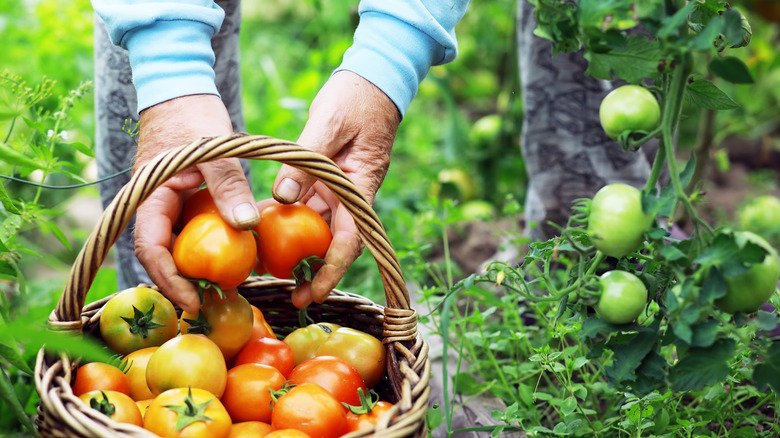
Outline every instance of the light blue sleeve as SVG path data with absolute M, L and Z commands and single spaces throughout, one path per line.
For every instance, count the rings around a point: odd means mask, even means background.
M 353 45 L 346 51 L 342 63 L 336 70 L 349 70 L 363 77 L 381 89 L 395 104 L 403 116 L 416 93 L 420 83 L 426 76 L 431 66 L 449 63 L 457 57 L 457 42 L 454 28 L 466 12 L 470 0 L 362 0 L 359 7 L 360 20 L 354 36 Z
M 218 94 L 216 87 L 213 67 L 215 59 L 210 39 L 219 29 L 224 18 L 224 11 L 211 0 L 169 0 L 165 1 L 147 0 L 93 0 L 92 4 L 95 11 L 105 23 L 112 42 L 128 50 L 133 76 L 133 81 L 137 91 L 139 112 L 158 103 L 177 97 L 194 94 Z

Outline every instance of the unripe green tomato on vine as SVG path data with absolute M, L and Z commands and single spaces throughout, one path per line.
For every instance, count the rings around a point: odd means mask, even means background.
M 606 322 L 618 325 L 633 322 L 639 316 L 646 305 L 648 294 L 646 286 L 636 275 L 626 271 L 614 270 L 604 273 L 601 277 L 602 293 L 595 307 L 597 314 Z
M 591 200 L 587 231 L 593 245 L 605 255 L 617 258 L 630 254 L 642 244 L 645 232 L 652 222 L 652 215 L 643 212 L 641 197 L 641 192 L 634 187 L 620 183 L 606 185 L 600 189 Z
M 602 100 L 599 111 L 599 116 L 602 127 L 609 137 L 617 139 L 623 131 L 644 131 L 649 132 L 654 130 L 659 126 L 661 117 L 660 106 L 654 95 L 646 88 L 636 85 L 624 85 L 613 90 Z
M 754 264 L 745 272 L 739 274 L 724 276 L 727 292 L 725 296 L 715 301 L 715 305 L 725 312 L 734 314 L 738 312 L 751 313 L 759 309 L 776 292 L 778 283 L 780 279 L 780 260 L 776 251 L 761 237 L 751 232 L 745 231 L 739 231 L 734 233 L 738 246 L 743 247 L 747 242 L 751 242 L 763 248 L 767 253 L 761 263 Z

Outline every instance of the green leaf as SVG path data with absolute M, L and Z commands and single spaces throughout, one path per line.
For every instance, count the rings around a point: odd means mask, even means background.
M 94 158 L 94 152 L 92 148 L 83 143 L 79 142 L 72 142 L 70 143 L 62 144 L 62 146 L 70 146 L 85 155 L 91 158 Z
M 35 435 L 35 428 L 30 418 L 26 413 L 22 404 L 14 389 L 8 376 L 4 370 L 0 367 L 0 400 L 4 401 L 3 405 L 10 407 L 10 409 L 16 417 L 24 426 L 31 433 Z
M 680 30 L 685 23 L 698 2 L 688 2 L 684 7 L 676 11 L 675 14 L 670 17 L 666 18 L 664 23 L 657 33 L 658 38 L 664 39 L 678 35 Z
M 739 108 L 738 104 L 721 90 L 712 82 L 694 75 L 691 81 L 685 89 L 685 97 L 688 102 L 694 105 L 705 108 L 716 110 L 725 110 Z
M 7 360 L 9 363 L 28 375 L 32 376 L 34 372 L 23 358 L 15 338 L 10 334 L 14 333 L 8 328 L 2 315 L 0 315 L 0 356 Z
M 608 344 L 608 348 L 612 350 L 615 355 L 613 364 L 609 366 L 605 369 L 607 376 L 613 381 L 617 383 L 628 381 L 633 381 L 636 379 L 635 370 L 641 365 L 643 360 L 652 349 L 658 339 L 657 332 L 649 331 L 644 331 L 637 334 L 627 342 L 618 344 Z
M 43 169 L 42 165 L 21 153 L 4 143 L 0 142 L 0 160 L 12 165 L 36 169 Z
M 659 40 L 651 40 L 639 35 L 632 35 L 627 38 L 625 50 L 621 51 L 614 50 L 603 53 L 586 52 L 585 58 L 590 62 L 586 73 L 600 79 L 610 80 L 614 79 L 613 75 L 630 83 L 638 83 L 647 78 L 655 78 L 659 76 L 659 63 L 663 58 L 663 54 Z
M 5 186 L 2 184 L 0 184 L 0 201 L 7 212 L 12 213 L 10 214 L 20 215 L 21 211 L 14 205 L 12 200 L 5 189 Z
M 672 389 L 676 391 L 682 391 L 699 390 L 707 386 L 723 382 L 729 374 L 729 359 L 734 355 L 736 342 L 732 339 L 721 339 L 708 348 L 691 348 L 670 371 L 669 378 Z
M 709 320 L 692 327 L 693 331 L 691 345 L 695 347 L 699 347 L 703 348 L 710 347 L 715 341 L 719 332 L 720 324 L 717 320 Z
M 71 246 L 66 235 L 64 233 L 54 222 L 46 221 L 39 221 L 39 227 L 44 231 L 48 231 L 52 233 L 57 239 L 66 249 L 71 250 Z
M 10 262 L 6 260 L 0 260 L 0 275 L 7 276 L 10 278 L 15 278 L 18 272 L 17 268 Z M 0 246 L 2 246 L 2 243 L 0 243 Z
M 738 58 L 731 56 L 723 58 L 713 58 L 708 67 L 711 72 L 721 78 L 732 83 L 739 84 L 752 84 L 754 81 L 747 66 Z
M 776 393 L 780 392 L 780 341 L 775 341 L 768 350 L 765 361 L 755 366 L 753 373 L 753 380 L 758 390 L 763 392 L 768 385 Z

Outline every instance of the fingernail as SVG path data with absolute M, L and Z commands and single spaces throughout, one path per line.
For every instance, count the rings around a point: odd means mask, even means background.
M 276 191 L 276 196 L 284 202 L 291 203 L 296 201 L 299 195 L 301 188 L 299 183 L 289 178 L 284 178 L 280 183 Z
M 243 203 L 236 206 L 233 210 L 233 216 L 236 223 L 240 225 L 249 223 L 256 222 L 259 215 L 255 204 L 250 203 Z

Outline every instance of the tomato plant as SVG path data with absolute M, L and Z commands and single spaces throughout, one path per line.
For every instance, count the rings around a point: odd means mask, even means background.
M 268 365 L 273 367 L 280 371 L 284 377 L 288 377 L 295 366 L 295 361 L 294 354 L 291 347 L 286 343 L 281 340 L 273 338 L 258 338 L 248 342 L 237 355 L 235 359 L 235 365 L 239 365 L 247 363 L 255 363 Z
M 292 348 L 295 359 L 296 366 L 305 360 L 314 357 L 316 352 L 319 347 L 328 337 L 333 332 L 342 326 L 331 323 L 313 323 L 305 327 L 301 327 L 288 334 L 283 341 L 288 344 Z
M 177 332 L 177 316 L 174 306 L 166 297 L 156 290 L 144 287 L 135 287 L 120 292 L 109 300 L 103 308 L 99 323 L 102 340 L 116 353 L 124 355 L 136 350 L 147 347 L 158 346 L 175 336 Z
M 187 437 L 210 438 L 226 438 L 230 432 L 231 424 L 231 418 L 219 399 L 213 394 L 206 390 L 199 388 L 185 388 L 170 389 L 158 395 L 149 406 L 144 417 L 143 427 L 148 430 L 164 438 L 183 438 Z
M 186 311 L 182 313 L 180 324 L 180 332 L 186 334 L 204 334 L 218 346 L 226 360 L 232 359 L 244 346 L 250 338 L 254 322 L 253 312 L 249 303 L 242 295 L 236 293 L 234 298 L 229 297 L 221 298 L 213 291 L 207 291 L 197 316 Z
M 317 356 L 303 362 L 295 367 L 289 376 L 290 384 L 300 384 L 306 382 L 317 384 L 332 394 L 339 402 L 351 405 L 359 405 L 361 401 L 359 391 L 366 392 L 367 388 L 360 373 L 354 367 L 344 360 L 333 356 Z
M 778 282 L 780 278 L 780 263 L 777 252 L 761 237 L 748 231 L 734 232 L 738 246 L 744 247 L 748 242 L 759 246 L 765 253 L 761 262 L 753 264 L 744 272 L 724 276 L 726 284 L 726 295 L 715 301 L 716 305 L 724 311 L 732 314 L 738 312 L 751 313 L 757 311 L 777 290 Z
M 177 268 L 182 276 L 194 280 L 205 280 L 222 289 L 232 289 L 237 287 L 251 274 L 257 255 L 257 248 L 252 231 L 234 229 L 223 220 L 218 213 L 204 213 L 196 216 L 185 225 L 174 241 L 172 255 Z
M 90 407 L 99 411 L 113 420 L 122 423 L 132 424 L 140 427 L 143 423 L 141 412 L 136 404 L 136 402 L 125 393 L 108 390 L 101 391 L 95 390 L 80 395 L 79 398 L 90 406 Z
M 132 352 L 124 357 L 124 361 L 128 364 L 125 373 L 128 379 L 129 385 L 129 394 L 133 400 L 140 401 L 138 400 L 152 399 L 154 395 L 149 388 L 146 379 L 146 370 L 149 360 L 158 347 L 148 347 Z
M 342 326 L 329 335 L 316 351 L 315 356 L 334 356 L 344 360 L 358 370 L 367 386 L 372 389 L 386 373 L 386 349 L 380 340 L 368 334 L 358 330 Z
M 601 276 L 602 293 L 595 308 L 600 317 L 611 324 L 624 324 L 632 322 L 639 316 L 646 305 L 648 296 L 647 289 L 640 279 L 630 272 L 615 270 L 611 270 Z
M 616 183 L 604 186 L 596 193 L 590 203 L 590 209 L 588 219 L 588 233 L 594 246 L 606 255 L 619 258 L 627 255 L 638 249 L 643 241 L 645 232 L 652 223 L 652 216 L 643 211 L 641 193 L 637 188 L 624 184 Z
M 280 396 L 274 404 L 271 424 L 276 429 L 295 429 L 304 432 L 313 438 L 336 438 L 344 434 L 346 430 L 346 414 L 344 408 L 328 391 L 313 383 L 303 383 L 289 389 L 286 393 Z
M 261 219 L 255 230 L 258 237 L 258 256 L 262 263 L 265 271 L 278 278 L 295 278 L 301 281 L 310 280 L 314 271 L 320 264 L 316 261 L 324 258 L 332 240 L 332 236 L 329 226 L 317 212 L 303 204 L 277 204 L 264 208 L 261 212 Z M 314 263 L 308 262 L 311 258 L 315 259 Z
M 272 406 L 272 391 L 277 391 L 282 388 L 286 380 L 285 376 L 277 369 L 268 365 L 253 363 L 248 363 L 235 366 L 228 371 L 226 387 L 221 399 L 234 422 L 254 421 L 271 422 Z
M 113 391 L 120 392 L 129 395 L 130 391 L 130 386 L 128 378 L 122 370 L 116 366 L 101 362 L 90 362 L 80 366 L 76 371 L 76 375 L 72 384 L 72 392 L 77 396 L 96 390 Z
M 168 341 L 161 346 L 152 354 L 147 365 L 146 377 L 149 388 L 155 395 L 170 389 L 191 387 L 204 389 L 217 396 L 221 396 L 225 388 L 227 369 L 225 360 L 218 346 L 204 335 L 190 334 L 183 334 Z
M 622 132 L 627 131 L 631 132 L 640 131 L 648 133 L 658 128 L 661 117 L 659 103 L 653 94 L 645 88 L 637 85 L 625 85 L 614 89 L 602 100 L 599 110 L 599 117 L 603 128 L 607 135 L 614 139 L 618 138 Z

